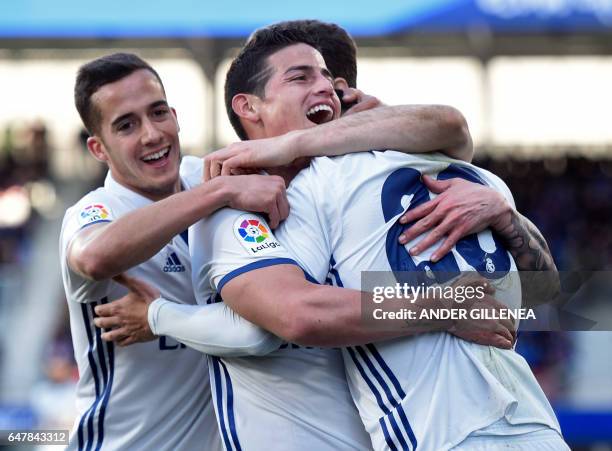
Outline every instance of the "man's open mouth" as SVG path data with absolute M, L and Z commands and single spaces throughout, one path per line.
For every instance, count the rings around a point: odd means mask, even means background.
M 152 164 L 159 163 L 167 159 L 170 152 L 170 147 L 165 147 L 167 148 L 162 149 L 159 151 L 148 155 L 142 158 L 142 159 L 145 163 Z
M 328 122 L 332 120 L 334 115 L 333 109 L 327 104 L 318 104 L 309 109 L 306 114 L 307 119 L 312 122 L 318 125 Z

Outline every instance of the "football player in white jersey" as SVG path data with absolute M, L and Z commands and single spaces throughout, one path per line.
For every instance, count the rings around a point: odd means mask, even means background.
M 283 268 L 291 273 L 288 279 L 284 277 L 277 277 L 269 279 L 267 273 L 271 266 L 287 263 L 286 259 L 280 261 L 278 257 L 286 257 L 281 253 L 277 253 L 279 244 L 271 235 L 261 219 L 250 216 L 244 217 L 232 217 L 230 212 L 226 214 L 219 214 L 211 220 L 214 226 L 208 227 L 208 234 L 203 240 L 208 246 L 197 247 L 203 255 L 193 257 L 197 260 L 197 265 L 200 269 L 201 273 L 207 275 L 200 280 L 212 279 L 218 291 L 225 287 L 229 292 L 229 298 L 254 297 L 269 308 L 272 304 L 272 311 L 276 310 L 276 324 L 265 324 L 269 322 L 265 317 L 270 314 L 265 312 L 253 313 L 251 317 L 265 326 L 285 336 L 290 335 L 282 332 L 283 321 L 278 324 L 279 309 L 284 308 L 287 310 L 280 312 L 280 317 L 286 314 L 286 318 L 301 317 L 296 312 L 306 312 L 310 314 L 303 317 L 302 321 L 312 325 L 322 336 L 312 336 L 310 332 L 314 330 L 304 326 L 301 330 L 306 330 L 310 333 L 304 334 L 304 342 L 309 341 L 319 344 L 323 342 L 329 344 L 339 339 L 340 332 L 336 334 L 326 326 L 338 327 L 338 323 L 348 329 L 352 326 L 357 326 L 358 318 L 346 316 L 346 311 L 337 309 L 342 307 L 334 306 L 337 310 L 331 311 L 327 307 L 335 304 L 328 299 L 327 306 L 322 303 L 307 305 L 299 305 L 302 299 L 289 296 L 279 303 L 282 289 L 286 282 L 291 282 L 291 277 L 300 276 L 290 267 Z M 236 431 L 236 419 L 234 411 L 230 416 L 230 412 L 235 406 L 228 404 L 230 399 L 234 402 L 235 384 L 231 384 L 232 368 L 228 369 L 229 365 L 219 365 L 217 371 L 217 375 L 223 375 L 223 379 L 217 377 L 219 384 L 217 389 L 219 398 L 217 401 L 220 411 L 221 422 L 234 425 L 227 430 L 226 436 L 233 436 L 232 446 L 236 447 L 236 441 L 238 434 L 234 435 Z M 295 80 L 309 86 L 317 79 L 316 71 L 312 70 L 315 65 L 309 64 L 296 64 L 293 70 L 298 74 Z M 241 258 L 243 262 L 257 253 L 265 257 L 260 264 L 251 264 L 241 267 L 237 263 Z M 270 285 L 277 286 L 277 291 L 271 296 L 272 301 L 268 302 L 260 296 Z M 218 251 L 215 246 L 219 248 L 227 247 L 231 249 L 229 258 L 215 260 Z M 289 123 L 300 121 L 299 117 L 288 110 L 282 110 L 282 115 L 285 119 L 289 118 Z M 241 379 L 246 377 L 247 372 L 236 370 L 233 375 L 241 383 L 245 383 Z M 251 282 L 247 283 L 249 290 L 243 290 L 237 282 L 244 280 L 244 277 L 249 277 Z M 203 295 L 210 288 L 205 287 L 206 283 L 202 283 L 198 288 L 199 295 Z M 257 276 L 255 274 L 263 275 L 267 283 L 260 284 L 256 283 Z M 360 338 L 364 339 L 362 334 L 358 339 L 359 331 L 353 331 L 356 335 L 352 337 L 352 342 L 360 342 Z M 286 124 L 269 124 L 271 130 L 276 130 Z M 342 324 L 342 321 L 334 321 L 342 318 L 343 313 L 351 323 Z M 227 266 L 237 265 L 239 269 L 235 271 L 229 272 Z M 209 235 L 212 230 L 222 230 L 219 235 Z M 273 70 L 270 83 L 277 81 Z M 253 110 L 266 107 L 259 105 L 253 105 Z M 395 432 L 398 426 L 393 424 L 389 426 Z M 252 256 L 247 258 L 239 252 L 245 253 Z M 253 396 L 253 404 L 256 404 L 257 396 Z M 260 404 L 265 404 L 264 399 L 260 399 Z M 285 58 L 289 55 L 282 54 L 281 59 Z M 242 391 L 246 399 L 247 390 Z M 329 85 L 324 90 L 329 93 Z M 311 237 L 315 242 L 310 244 L 316 245 L 316 239 Z M 334 106 L 330 105 L 330 109 L 334 110 Z M 309 63 L 313 60 L 304 59 Z M 300 125 L 304 125 L 303 118 Z M 239 247 L 236 242 L 242 243 Z M 318 95 L 324 94 L 322 90 Z M 307 112 L 302 113 L 306 117 Z M 199 235 L 199 231 L 193 235 Z M 240 401 L 236 400 L 237 406 Z M 243 112 L 248 111 L 247 107 Z M 397 421 L 393 419 L 387 421 Z M 285 447 L 290 446 L 285 443 Z M 351 307 L 356 306 L 352 303 Z M 347 340 L 346 336 L 342 339 Z M 435 442 L 431 441 L 433 446 Z M 278 110 L 275 114 L 279 114 Z M 266 385 L 265 381 L 262 385 Z
M 87 145 L 95 157 L 108 163 L 110 170 L 104 187 L 91 193 L 66 213 L 61 240 L 62 269 L 71 315 L 74 345 L 81 376 L 78 391 L 79 418 L 75 424 L 70 446 L 75 448 L 188 449 L 196 442 L 214 450 L 219 438 L 211 431 L 205 365 L 197 355 L 163 336 L 153 343 L 125 349 L 102 343 L 100 333 L 92 324 L 94 306 L 120 296 L 125 290 L 109 278 L 133 267 L 129 274 L 159 282 L 164 295 L 176 302 L 191 303 L 194 298 L 184 284 L 189 280 L 190 266 L 183 231 L 189 224 L 224 205 L 266 212 L 273 224 L 288 214 L 282 182 L 272 177 L 227 178 L 170 196 L 177 191 L 199 184 L 201 162 L 184 158 L 179 168 L 180 154 L 175 113 L 168 107 L 161 82 L 152 68 L 132 55 L 119 54 L 99 59 L 83 67 L 75 93 L 78 108 L 91 135 Z M 230 333 L 235 320 L 223 310 L 220 315 L 230 323 L 214 323 L 225 332 L 200 350 L 235 355 L 259 352 L 271 343 L 242 323 L 237 335 Z M 424 137 L 426 144 L 410 150 L 429 150 L 459 143 L 463 137 L 437 119 L 427 122 L 436 139 Z M 323 150 L 339 152 L 353 144 L 338 141 Z M 133 414 L 135 405 L 156 405 L 141 415 Z M 257 351 L 248 347 L 255 343 Z M 154 392 L 147 388 L 157 386 Z
M 163 294 L 174 301 L 189 304 L 195 303 L 191 283 L 191 270 L 186 233 L 168 232 L 165 236 L 147 237 L 146 222 L 131 224 L 120 219 L 134 210 L 200 182 L 201 160 L 186 158 L 181 161 L 176 114 L 168 105 L 160 78 L 150 66 L 135 55 L 114 54 L 90 62 L 80 69 L 75 88 L 75 101 L 84 123 L 91 135 L 87 143 L 92 155 L 109 165 L 109 172 L 103 187 L 89 193 L 66 212 L 60 239 L 61 268 L 69 308 L 73 343 L 80 376 L 77 388 L 77 417 L 70 439 L 69 449 L 98 449 L 165 450 L 220 449 L 221 445 L 210 397 L 207 363 L 200 354 L 165 336 L 130 348 L 121 348 L 102 341 L 100 330 L 94 327 L 94 308 L 124 294 L 126 289 L 110 278 L 132 267 L 128 273 L 148 281 L 159 281 Z M 283 184 L 257 176 L 248 176 L 234 181 L 227 178 L 219 183 L 207 184 L 185 193 L 198 207 L 200 217 L 227 205 L 269 212 L 273 216 L 285 216 L 279 211 L 286 207 Z M 117 222 L 130 227 L 111 234 Z M 163 214 L 149 220 L 163 222 Z M 195 164 L 197 171 L 189 170 Z
M 420 336 L 343 350 L 351 390 L 376 449 L 497 449 L 501 435 L 517 449 L 566 449 L 553 411 L 524 360 L 512 350 L 502 351 L 459 340 L 448 334 L 427 334 Z M 429 200 L 430 194 L 421 179 L 423 174 L 433 174 L 439 181 L 458 177 L 493 187 L 504 195 L 507 206 L 512 204 L 511 195 L 501 180 L 487 172 L 440 157 L 418 159 L 391 153 L 347 156 L 336 159 L 319 159 L 293 181 L 289 196 L 294 211 L 277 232 L 280 241 L 286 244 L 306 272 L 322 283 L 331 271 L 339 286 L 360 288 L 360 270 L 415 271 L 433 270 L 434 274 L 475 270 L 492 278 L 501 293 L 506 291 L 510 299 L 520 293 L 520 287 L 508 281 L 515 266 L 511 257 L 488 232 L 459 241 L 448 255 L 440 259 L 430 259 L 433 250 L 427 249 L 422 258 L 411 256 L 399 241 L 402 229 L 396 222 L 399 217 Z M 296 45 L 284 51 L 284 60 L 266 86 L 266 96 L 261 96 L 257 91 L 243 92 L 239 82 L 225 89 L 232 98 L 232 105 L 249 137 L 260 138 L 306 126 L 302 105 L 320 89 L 316 51 Z M 277 267 L 275 272 L 265 269 L 224 284 L 222 295 L 239 313 L 272 330 L 273 324 L 261 318 L 260 302 L 268 302 L 269 311 L 284 301 L 272 294 L 282 287 L 288 297 L 302 289 L 304 283 L 281 278 Z M 507 207 L 497 229 L 509 239 L 517 224 Z M 298 67 L 291 75 L 304 78 L 302 91 L 286 83 L 287 73 Z M 242 293 L 250 294 L 250 302 L 235 303 Z

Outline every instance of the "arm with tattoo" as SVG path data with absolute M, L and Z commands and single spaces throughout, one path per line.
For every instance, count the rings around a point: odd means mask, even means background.
M 468 235 L 479 232 L 489 227 L 499 235 L 507 249 L 514 258 L 524 286 L 523 294 L 528 303 L 541 303 L 554 297 L 559 289 L 559 279 L 557 270 L 545 239 L 536 227 L 530 221 L 515 210 L 501 193 L 489 187 L 457 178 L 440 181 L 424 175 L 423 182 L 430 191 L 437 194 L 436 198 L 408 211 L 399 219 L 400 223 L 410 225 L 399 238 L 400 244 L 406 244 L 428 231 L 424 238 L 408 250 L 411 255 L 418 255 L 439 241 L 443 242 L 433 253 L 429 259 L 433 262 L 439 261 L 460 239 Z
M 507 215 L 501 217 L 499 223 L 492 226 L 504 243 L 507 249 L 514 258 L 517 266 L 520 271 L 523 295 L 523 306 L 537 305 L 552 299 L 559 293 L 560 287 L 559 275 L 550 250 L 544 237 L 533 223 L 514 209 L 510 209 Z

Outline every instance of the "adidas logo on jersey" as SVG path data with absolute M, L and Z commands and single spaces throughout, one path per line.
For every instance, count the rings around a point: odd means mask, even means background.
M 172 252 L 167 258 L 165 266 L 163 268 L 163 272 L 185 272 L 185 267 L 180 261 L 176 253 Z

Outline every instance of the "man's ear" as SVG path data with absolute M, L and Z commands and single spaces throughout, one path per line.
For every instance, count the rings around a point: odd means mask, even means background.
M 250 94 L 236 94 L 232 100 L 232 110 L 242 119 L 251 122 L 258 122 L 260 118 L 259 111 L 259 99 L 257 96 Z
M 105 147 L 101 139 L 96 135 L 87 138 L 87 147 L 90 152 L 95 159 L 101 162 L 107 162 L 108 158 Z
M 171 107 L 170 108 L 170 109 L 172 113 L 177 124 L 177 131 L 181 132 L 180 131 L 180 123 L 179 125 L 177 114 L 175 108 Z
M 340 77 L 336 77 L 334 80 L 334 89 L 345 90 L 349 88 L 349 86 L 347 82 L 344 78 Z

